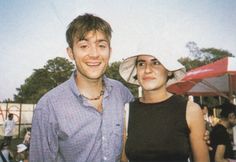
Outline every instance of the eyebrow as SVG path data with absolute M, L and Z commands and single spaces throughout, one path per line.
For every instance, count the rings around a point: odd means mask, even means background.
M 145 60 L 141 59 L 136 61 L 137 63 L 140 62 L 147 62 Z M 153 62 L 154 61 L 158 61 L 158 59 L 154 58 L 150 60 Z
M 96 40 L 96 43 L 105 42 L 109 43 L 108 42 L 108 40 L 104 39 L 103 39 Z M 88 43 L 89 40 L 85 38 L 85 39 L 80 40 L 77 42 L 83 41 L 87 41 Z

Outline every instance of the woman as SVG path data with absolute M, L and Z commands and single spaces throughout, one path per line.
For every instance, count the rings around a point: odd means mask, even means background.
M 208 148 L 206 143 L 203 138 L 205 131 L 206 131 L 202 112 L 200 107 L 194 102 L 185 100 L 183 97 L 168 92 L 167 86 L 181 79 L 185 73 L 184 67 L 175 60 L 167 53 L 156 50 L 154 46 L 153 50 L 148 46 L 143 46 L 148 48 L 148 50 L 138 51 L 136 56 L 130 57 L 123 61 L 120 67 L 119 72 L 123 79 L 130 83 L 140 85 L 142 88 L 142 97 L 138 98 L 134 101 L 130 103 L 128 127 L 128 134 L 125 149 L 126 155 L 130 162 L 153 161 L 157 162 L 161 161 L 170 162 L 187 162 L 191 153 L 195 162 L 205 162 L 209 161 Z
M 11 150 L 9 149 L 9 145 L 7 141 L 5 141 L 1 143 L 0 148 L 0 162 L 10 162 L 13 158 L 13 154 Z

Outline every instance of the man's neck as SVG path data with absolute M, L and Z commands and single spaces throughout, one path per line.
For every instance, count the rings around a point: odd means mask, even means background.
M 103 84 L 102 77 L 101 77 L 97 79 L 90 79 L 85 77 L 78 73 L 77 74 L 75 80 L 76 80 L 76 84 L 81 94 L 87 97 L 92 98 L 97 97 L 100 93 L 102 89 L 103 91 Z
M 220 123 L 222 125 L 226 128 L 229 128 L 229 122 L 225 120 L 221 120 Z

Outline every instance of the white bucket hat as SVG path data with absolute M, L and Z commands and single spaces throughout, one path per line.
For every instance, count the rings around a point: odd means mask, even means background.
M 136 61 L 139 55 L 149 55 L 155 57 L 168 71 L 173 72 L 173 78 L 169 79 L 168 78 L 167 85 L 168 86 L 180 80 L 185 76 L 186 70 L 184 66 L 178 62 L 176 57 L 172 51 L 170 50 L 173 50 L 170 46 L 165 49 L 162 45 L 161 48 L 157 46 L 151 47 L 150 43 L 148 44 L 141 44 L 138 49 L 135 53 L 135 55 L 127 58 L 121 63 L 119 68 L 119 72 L 122 78 L 129 83 L 139 85 L 138 81 L 135 77 L 137 74 L 136 65 Z
M 20 153 L 26 150 L 27 149 L 26 145 L 22 144 L 18 144 L 17 147 L 17 152 Z

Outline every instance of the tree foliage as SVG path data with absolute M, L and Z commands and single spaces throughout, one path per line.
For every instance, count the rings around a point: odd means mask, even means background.
M 200 49 L 195 42 L 189 42 L 186 44 L 186 48 L 188 48 L 190 57 L 181 57 L 179 61 L 186 67 L 187 71 L 194 68 L 208 64 L 220 59 L 224 57 L 228 56 L 232 57 L 233 55 L 233 54 L 225 50 L 213 48 L 204 48 Z
M 118 62 L 114 62 L 110 65 L 106 71 L 105 75 L 106 73 L 106 77 L 107 76 L 110 78 L 117 80 L 121 82 L 127 87 L 128 87 L 132 94 L 137 97 L 138 95 L 138 86 L 131 84 L 130 84 L 123 80 L 121 76 L 119 74 L 119 67 L 121 63 L 119 60 Z
M 48 60 L 46 65 L 42 68 L 38 69 L 34 69 L 34 70 L 33 74 L 26 79 L 24 84 L 21 85 L 20 88 L 17 88 L 18 94 L 14 95 L 14 100 L 15 102 L 26 103 L 36 103 L 42 95 L 43 95 L 51 89 L 55 87 L 63 82 L 69 78 L 71 74 L 74 69 L 74 65 L 66 59 L 59 57 L 54 58 L 56 59 Z

